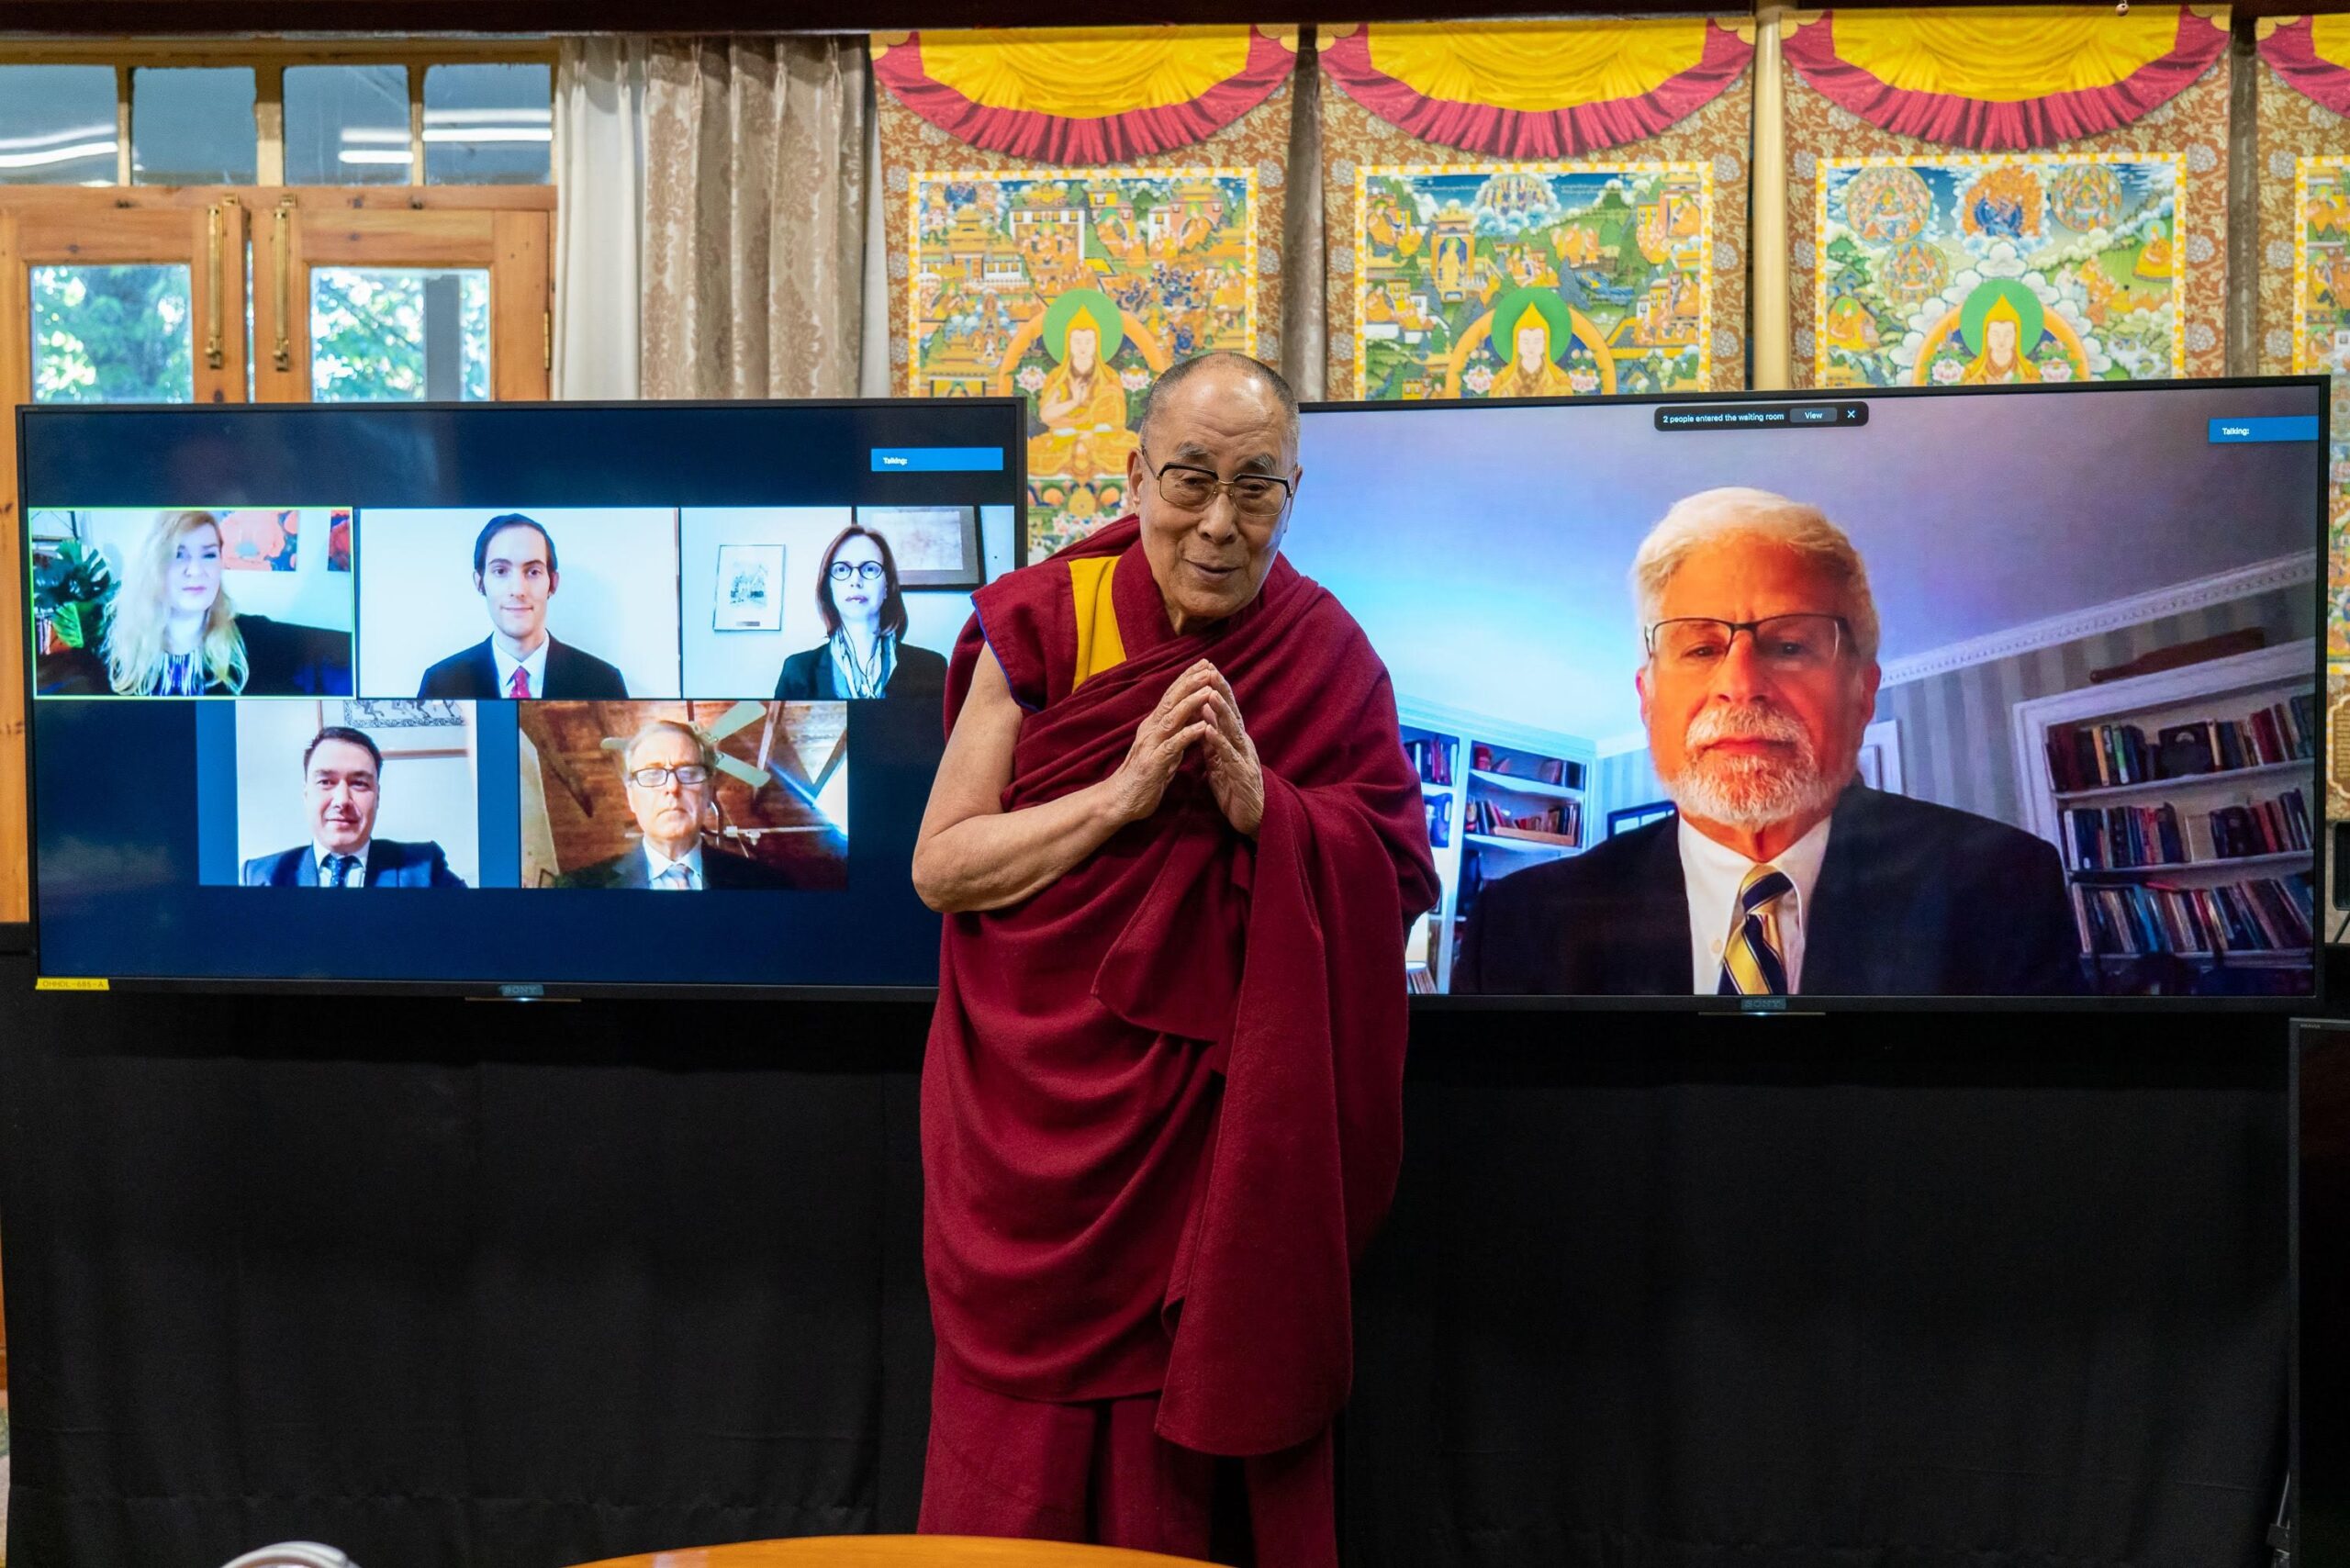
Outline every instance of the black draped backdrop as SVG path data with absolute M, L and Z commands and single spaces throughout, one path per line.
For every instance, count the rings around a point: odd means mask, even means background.
M 921 1277 L 914 1081 L 925 1014 L 911 1006 L 630 1002 L 565 1004 L 33 993 L 24 959 L 0 962 L 0 1208 L 12 1380 L 11 1560 L 28 1568 L 202 1567 L 289 1536 L 335 1541 L 368 1568 L 549 1568 L 626 1551 L 789 1534 L 911 1529 L 918 1500 L 930 1342 Z M 1758 1020 L 1452 1014 L 1416 1021 L 1404 1187 L 1359 1289 L 1357 1397 L 1342 1431 L 1341 1524 L 1357 1568 L 1538 1562 L 1627 1568 L 2255 1565 L 2283 1468 L 2287 1332 L 2286 1026 L 2276 1019 L 1901 1015 Z

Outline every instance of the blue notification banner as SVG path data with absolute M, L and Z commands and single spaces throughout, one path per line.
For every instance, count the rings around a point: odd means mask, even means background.
M 2233 419 L 2211 419 L 2209 423 L 2209 439 L 2211 443 L 2284 442 L 2317 441 L 2320 422 L 2314 414 Z
M 999 447 L 910 447 L 906 448 L 874 448 L 871 452 L 872 472 L 1001 472 L 1004 467 L 1004 451 Z

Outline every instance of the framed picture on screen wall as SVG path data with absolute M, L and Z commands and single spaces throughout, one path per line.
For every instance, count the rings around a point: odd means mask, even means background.
M 856 522 L 888 541 L 901 587 L 908 588 L 976 588 L 981 585 L 983 570 L 978 509 L 970 505 L 857 507 Z
M 713 628 L 720 632 L 770 632 L 781 630 L 784 546 L 780 544 L 725 543 L 718 546 L 713 599 Z

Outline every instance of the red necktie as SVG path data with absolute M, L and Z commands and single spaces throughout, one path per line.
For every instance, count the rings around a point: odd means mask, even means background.
M 532 696 L 528 667 L 518 666 L 510 677 L 508 687 L 508 697 L 516 700 L 529 700 Z

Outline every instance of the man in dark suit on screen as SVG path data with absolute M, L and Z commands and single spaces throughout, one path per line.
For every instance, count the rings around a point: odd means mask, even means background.
M 425 672 L 419 693 L 420 699 L 623 700 L 627 695 L 621 671 L 608 662 L 553 639 L 545 625 L 549 604 L 560 584 L 554 541 L 543 524 L 520 513 L 508 513 L 490 519 L 477 537 L 474 556 L 474 587 L 482 595 L 494 632 L 486 641 L 435 663 Z
M 312 843 L 245 861 L 241 880 L 248 887 L 383 888 L 464 888 L 467 885 L 447 867 L 444 852 L 437 843 L 407 843 L 377 838 L 373 834 L 381 798 L 382 759 L 379 748 L 363 731 L 330 725 L 319 731 L 304 752 L 305 802 L 312 832 Z
M 560 876 L 553 885 L 559 888 L 688 891 L 785 888 L 790 884 L 781 875 L 745 856 L 719 850 L 704 851 L 702 824 L 717 786 L 716 747 L 698 730 L 672 721 L 655 720 L 642 726 L 622 749 L 622 767 L 629 805 L 642 835 L 641 845 L 616 857 Z
M 1635 679 L 1654 766 L 1679 813 L 1583 853 L 1486 882 L 1472 908 L 1451 990 L 1457 992 L 1609 995 L 2047 995 L 2084 990 L 2078 935 L 2055 846 L 1992 819 L 1870 789 L 1857 781 L 1857 756 L 1880 685 L 1877 619 L 1863 564 L 1844 534 L 1818 510 L 1759 490 L 1726 488 L 1680 500 L 1642 543 L 1632 570 L 1648 656 Z

